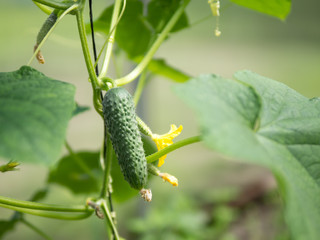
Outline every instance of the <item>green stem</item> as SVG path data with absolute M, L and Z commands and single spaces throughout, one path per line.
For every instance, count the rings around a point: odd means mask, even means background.
M 0 197 L 0 204 L 19 208 L 23 208 L 37 210 L 51 211 L 64 212 L 77 212 L 81 213 L 88 212 L 88 208 L 83 206 L 65 206 L 49 204 L 38 203 L 29 201 L 18 200 L 1 196 Z
M 78 7 L 78 4 L 75 4 L 71 6 L 63 12 L 51 28 L 47 33 L 45 37 L 43 38 L 41 42 L 38 46 L 28 63 L 27 65 L 29 66 L 35 57 L 38 53 L 41 48 L 46 41 L 57 25 L 63 18 L 64 16 L 74 10 Z
M 69 8 L 70 6 L 74 4 L 75 3 L 71 1 L 68 3 L 58 1 L 50 0 L 33 0 L 33 1 L 44 5 L 50 7 L 57 9 L 60 9 L 65 10 Z
M 100 197 L 104 199 L 107 196 L 110 179 L 111 167 L 113 156 L 114 152 L 113 154 L 112 144 L 109 136 L 107 136 L 106 139 L 106 152 L 104 160 L 103 158 L 105 168 L 104 171 L 103 185 L 102 186 Z
M 37 227 L 28 221 L 23 218 L 21 220 L 22 224 L 23 223 L 31 229 L 37 233 L 45 239 L 50 240 L 52 240 L 52 238 L 50 237 L 42 231 Z
M 150 173 L 156 176 L 159 176 L 160 172 L 161 173 L 159 169 L 151 163 L 148 163 L 147 165 L 148 173 Z
M 110 212 L 108 208 L 105 200 L 102 200 L 101 205 L 101 207 L 106 217 L 107 223 L 109 228 L 113 231 L 114 235 L 114 240 L 120 240 L 120 238 L 118 232 L 114 223 Z
M 124 13 L 126 6 L 126 0 L 123 1 L 123 6 L 120 14 L 115 25 L 114 26 L 109 32 L 103 45 L 102 46 L 95 63 L 94 66 L 95 68 L 96 66 L 97 65 L 100 58 L 105 48 L 109 42 L 111 34 L 113 34 L 114 30 L 116 29 L 117 25 L 121 19 Z M 100 78 L 103 78 L 104 76 L 103 77 L 100 73 Z M 112 54 L 111 55 L 112 57 Z
M 184 2 L 177 10 L 171 18 L 165 27 L 151 47 L 143 59 L 136 67 L 136 68 L 127 75 L 123 77 L 116 80 L 116 84 L 120 86 L 129 83 L 137 78 L 147 66 L 162 43 L 166 38 L 171 30 L 179 19 L 183 13 L 190 0 L 185 0 Z
M 96 176 L 92 173 L 90 169 L 80 156 L 75 153 L 74 152 L 71 147 L 66 141 L 65 144 L 65 145 L 69 153 L 72 157 L 72 158 L 85 173 L 92 178 L 92 179 L 97 180 Z
M 108 41 L 105 58 L 104 59 L 100 75 L 98 76 L 101 77 L 105 77 L 107 73 L 110 60 L 112 52 L 113 46 L 115 39 L 116 28 L 115 28 L 118 23 L 119 14 L 122 1 L 123 0 L 116 0 L 114 6 L 111 22 L 110 27 L 110 31 L 111 33 L 109 37 L 108 36 Z
M 151 129 L 146 125 L 148 124 L 144 123 L 140 117 L 136 116 L 136 118 L 138 125 L 139 131 L 146 135 L 147 136 L 151 137 L 151 139 L 153 135 Z
M 39 216 L 43 217 L 50 218 L 65 220 L 78 220 L 86 218 L 90 216 L 93 212 L 92 210 L 86 209 L 86 211 L 83 211 L 83 213 L 72 214 L 68 213 L 60 213 L 50 212 L 39 210 L 30 209 L 26 208 L 17 207 L 12 205 L 8 205 L 0 203 L 0 207 L 1 207 L 28 214 Z M 48 211 L 52 211 L 54 210 L 50 210 Z
M 102 108 L 101 102 L 99 85 L 99 81 L 95 73 L 94 66 L 93 66 L 91 58 L 87 40 L 84 21 L 82 13 L 83 9 L 76 11 L 76 15 L 78 30 L 80 38 L 82 48 L 85 61 L 90 80 L 92 85 L 93 91 L 93 100 L 94 106 L 96 110 L 100 115 L 102 117 L 103 117 Z
M 76 15 L 78 30 L 81 43 L 81 45 L 85 61 L 89 76 L 90 79 L 94 88 L 97 88 L 98 82 L 92 62 L 87 40 L 85 26 L 82 11 L 77 10 L 79 11 L 76 11 Z
M 133 99 L 135 104 L 136 107 L 138 103 L 141 96 L 143 90 L 147 82 L 147 72 L 149 72 L 145 69 L 142 73 L 139 79 L 139 81 L 136 89 L 134 95 Z
M 157 160 L 161 157 L 177 149 L 187 145 L 201 141 L 201 137 L 199 136 L 195 136 L 177 142 L 157 152 L 146 157 L 148 164 Z

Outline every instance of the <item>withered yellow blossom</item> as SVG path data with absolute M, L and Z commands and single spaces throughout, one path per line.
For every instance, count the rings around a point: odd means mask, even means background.
M 159 175 L 163 180 L 168 182 L 172 184 L 174 186 L 178 186 L 178 179 L 174 176 L 167 173 L 159 173 Z

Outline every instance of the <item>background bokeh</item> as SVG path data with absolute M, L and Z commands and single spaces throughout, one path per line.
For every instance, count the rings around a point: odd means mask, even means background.
M 143 203 L 139 196 L 125 203 L 115 205 L 120 232 L 130 239 L 290 239 L 282 218 L 282 205 L 275 190 L 276 184 L 268 171 L 259 167 L 239 163 L 235 160 L 225 158 L 207 149 L 201 144 L 194 144 L 169 155 L 162 169 L 175 175 L 179 180 L 179 188 L 174 188 L 155 178 L 151 184 L 154 198 L 152 203 Z M 320 13 L 320 4 L 317 0 L 293 1 L 291 13 L 284 22 L 274 18 L 231 4 L 227 1 L 221 1 L 223 7 L 220 19 L 220 28 L 222 35 L 218 38 L 214 36 L 215 21 L 206 0 L 193 0 L 187 10 L 190 18 L 191 27 L 171 36 L 157 52 L 157 56 L 166 58 L 169 63 L 193 76 L 205 73 L 213 73 L 231 78 L 237 70 L 249 69 L 260 74 L 282 82 L 308 97 L 320 96 Z M 0 2 L 0 72 L 12 71 L 27 63 L 31 56 L 37 33 L 47 16 L 30 1 L 18 0 Z M 42 49 L 47 64 L 39 65 L 35 60 L 31 66 L 53 78 L 72 83 L 77 87 L 76 99 L 79 104 L 91 106 L 92 95 L 79 41 L 74 17 L 68 15 L 60 24 Z M 161 133 L 167 132 L 171 123 L 182 124 L 185 128 L 179 139 L 195 135 L 198 131 L 195 116 L 171 91 L 171 87 L 174 83 L 164 78 L 154 77 L 146 88 L 138 111 L 154 132 Z M 35 190 L 44 187 L 48 170 L 43 166 L 21 164 L 19 171 L 0 174 L 0 195 L 21 199 L 28 199 Z M 29 220 L 41 228 L 54 239 L 105 239 L 104 223 L 93 217 L 88 220 L 76 222 L 64 222 L 30 216 Z M 93 109 L 71 120 L 68 132 L 68 141 L 75 150 L 99 150 L 103 135 L 103 123 Z M 45 202 L 52 203 L 83 203 L 87 196 L 74 197 L 69 191 L 58 186 L 51 186 L 51 191 Z M 42 239 L 23 224 L 19 224 L 15 231 L 6 235 L 4 239 Z M 94 15 L 98 16 L 101 10 L 112 1 L 94 0 Z M 0 220 L 11 217 L 12 211 L 0 209 Z M 132 67 L 129 62 L 122 66 L 123 73 L 128 72 Z M 98 44 L 103 43 L 103 37 L 98 38 Z M 116 73 L 110 72 L 111 78 Z M 129 89 L 135 88 L 133 83 Z

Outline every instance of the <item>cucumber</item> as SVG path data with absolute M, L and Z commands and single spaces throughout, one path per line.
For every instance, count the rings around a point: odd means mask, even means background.
M 43 40 L 46 36 L 52 27 L 53 27 L 57 20 L 58 16 L 58 14 L 60 10 L 55 9 L 49 16 L 43 24 L 39 32 L 38 33 L 35 46 L 34 45 L 34 50 L 35 52 L 38 48 L 38 47 Z M 36 56 L 37 59 L 40 64 L 44 64 L 45 62 L 45 60 L 40 50 L 41 49 L 39 49 Z
M 38 33 L 36 41 L 36 45 L 39 45 L 44 38 L 55 23 L 57 19 L 57 10 L 56 10 L 52 12 L 43 24 L 39 32 Z
M 111 88 L 105 95 L 103 99 L 103 111 L 105 124 L 107 129 L 121 169 L 125 179 L 130 185 L 133 188 L 140 190 L 146 185 L 147 179 L 147 164 L 140 133 L 138 127 L 133 99 L 129 92 L 123 88 Z

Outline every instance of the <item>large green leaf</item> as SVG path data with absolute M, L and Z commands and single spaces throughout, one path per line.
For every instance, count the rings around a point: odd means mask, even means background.
M 74 97 L 75 89 L 73 85 L 51 79 L 31 67 L 23 66 L 18 71 L 10 72 L 0 73 L 0 156 L 22 162 L 42 163 L 49 164 L 58 159 L 62 147 L 64 143 L 67 126 L 75 107 Z
M 258 75 L 248 71 L 243 71 L 235 74 L 237 81 L 225 79 L 214 75 L 205 75 L 176 87 L 176 93 L 197 112 L 204 142 L 211 148 L 231 157 L 256 164 L 262 165 L 272 170 L 278 182 L 280 192 L 286 205 L 286 218 L 294 239 L 299 239 L 317 240 L 320 235 L 320 229 L 318 224 L 320 220 L 320 105 L 319 99 L 308 99 L 283 84 Z
M 81 194 L 96 193 L 100 191 L 103 175 L 100 165 L 99 154 L 98 152 L 78 152 L 66 156 L 61 159 L 56 167 L 49 172 L 48 183 L 55 183 L 67 188 L 76 194 Z M 117 202 L 122 202 L 138 194 L 138 191 L 130 187 L 129 183 L 124 178 L 117 160 L 115 156 L 112 163 L 111 174 L 113 191 L 112 196 Z M 142 136 L 144 146 L 145 154 L 149 155 L 157 151 L 155 145 L 147 136 Z
M 230 0 L 233 2 L 237 4 L 254 10 L 257 11 L 282 19 L 282 20 L 285 19 L 290 12 L 291 6 L 291 0 L 257 0 Z

